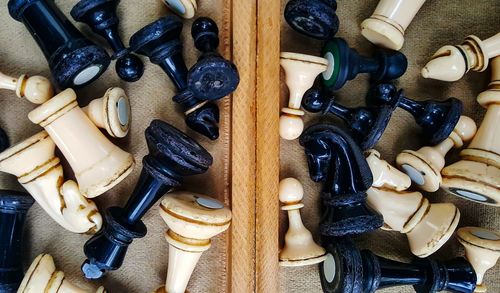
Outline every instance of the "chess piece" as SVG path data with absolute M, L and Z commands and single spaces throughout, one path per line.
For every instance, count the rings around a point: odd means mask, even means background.
M 126 254 L 127 248 L 132 242 L 134 238 L 141 238 L 146 235 L 147 229 L 141 219 L 144 215 L 155 203 L 160 198 L 171 189 L 180 185 L 184 177 L 204 173 L 212 163 L 212 157 L 201 145 L 172 126 L 160 120 L 153 120 L 145 132 L 146 139 L 150 153 L 143 158 L 143 168 L 138 182 L 125 207 L 111 207 L 106 210 L 105 217 L 106 221 L 103 230 L 86 242 L 84 249 L 87 259 L 82 266 L 82 271 L 87 279 L 100 279 L 106 271 L 117 270 L 122 264 Z
M 119 19 L 116 10 L 120 0 L 80 0 L 72 9 L 70 13 L 74 20 L 78 22 L 82 22 L 86 24 L 97 34 L 104 37 L 115 53 L 110 58 L 116 60 L 115 69 L 119 77 L 123 80 L 129 82 L 133 82 L 140 79 L 144 71 L 144 67 L 142 62 L 139 57 L 130 53 L 125 47 L 120 36 L 118 29 Z
M 300 109 L 303 96 L 306 91 L 313 86 L 314 81 L 319 74 L 327 69 L 327 60 L 319 57 L 296 53 L 282 52 L 280 56 L 280 63 L 285 73 L 286 83 L 289 90 L 289 101 L 287 107 L 282 108 L 282 114 L 280 118 L 279 130 L 281 138 L 288 140 L 293 140 L 299 137 L 303 131 L 304 125 L 302 117 L 305 113 Z
M 316 124 L 306 129 L 300 138 L 300 143 L 305 149 L 311 179 L 315 182 L 325 182 L 321 193 L 321 198 L 323 202 L 323 214 L 320 229 L 321 234 L 325 236 L 341 236 L 365 233 L 380 228 L 383 224 L 382 216 L 366 204 L 366 191 L 371 187 L 373 178 L 369 167 L 360 148 L 348 134 L 337 126 L 324 124 Z
M 327 98 L 325 92 L 317 88 L 312 88 L 305 93 L 302 101 L 302 105 L 306 111 L 314 113 L 321 112 L 323 114 L 332 113 L 344 121 L 347 128 L 349 128 L 351 135 L 358 143 L 363 150 L 369 149 L 375 146 L 384 132 L 390 120 L 393 111 L 392 107 L 386 105 L 367 107 L 348 108 L 335 102 L 335 97 Z
M 396 157 L 396 161 L 398 168 L 404 171 L 419 188 L 425 191 L 434 192 L 438 190 L 442 180 L 441 171 L 445 165 L 445 155 L 453 148 L 461 148 L 465 142 L 470 141 L 476 133 L 476 124 L 472 119 L 466 116 L 461 116 L 455 127 L 448 137 L 440 143 L 434 146 L 425 146 L 416 151 L 408 150 L 404 150 Z
M 401 108 L 410 113 L 415 119 L 417 124 L 422 128 L 424 137 L 430 145 L 434 145 L 438 144 L 449 137 L 459 120 L 462 110 L 462 102 L 455 98 L 449 98 L 444 101 L 429 100 L 423 101 L 416 101 L 406 97 L 403 90 L 397 90 L 393 84 L 389 83 L 382 83 L 371 87 L 367 96 L 367 103 L 373 105 L 388 105 Z
M 17 21 L 23 22 L 43 52 L 49 64 L 54 79 L 59 87 L 63 89 L 71 87 L 72 88 L 82 87 L 90 83 L 96 79 L 106 70 L 111 60 L 105 50 L 85 38 L 81 33 L 66 17 L 59 9 L 52 0 L 9 0 L 8 5 L 10 15 Z
M 46 212 L 60 225 L 71 232 L 78 233 L 93 233 L 101 229 L 102 223 L 102 218 L 94 202 L 84 197 L 80 191 L 78 185 L 72 180 L 68 180 L 64 183 L 63 169 L 60 163 L 60 159 L 55 155 L 55 143 L 44 130 L 12 147 L 4 152 L 0 153 L 0 171 L 8 173 L 17 177 L 19 182 L 31 195 Z
M 344 39 L 340 38 L 333 38 L 327 42 L 323 49 L 323 55 L 328 61 L 328 69 L 322 73 L 323 84 L 329 89 L 333 90 L 337 90 L 343 87 L 346 82 L 353 79 L 360 73 L 369 73 L 372 80 L 376 82 L 385 81 L 390 81 L 398 78 L 405 73 L 408 65 L 405 55 L 398 51 L 378 50 L 372 58 L 366 57 L 359 55 L 355 49 L 350 48 Z
M 1 128 L 0 129 L 0 152 L 4 151 L 5 149 L 9 148 L 10 144 L 9 139 L 5 131 Z
M 476 134 L 467 148 L 461 151 L 460 155 L 461 160 L 444 168 L 441 173 L 443 178 L 442 183 L 443 188 L 456 195 L 476 202 L 498 206 L 500 206 L 500 133 L 497 126 L 500 125 L 500 57 L 497 57 L 492 60 L 492 80 L 487 90 L 478 95 L 477 100 L 480 105 L 487 109 L 486 113 L 480 126 Z
M 404 35 L 405 31 L 417 13 L 425 2 L 425 0 L 380 0 L 373 14 L 361 23 L 361 34 L 372 43 L 378 46 L 394 50 L 399 50 L 402 48 L 404 41 Z
M 312 38 L 323 40 L 332 39 L 337 32 L 339 27 L 339 20 L 336 14 L 337 6 L 336 0 L 291 0 L 286 4 L 284 15 L 287 22 L 293 29 Z
M 18 293 L 37 293 L 42 292 L 65 293 L 93 293 L 93 290 L 85 290 L 80 288 L 69 282 L 64 273 L 56 269 L 54 261 L 51 255 L 47 254 L 40 254 L 35 259 L 30 266 L 24 278 L 18 291 Z M 106 293 L 106 290 L 101 285 L 95 293 Z
M 462 78 L 464 74 L 471 70 L 481 72 L 487 68 L 490 59 L 500 55 L 500 33 L 482 41 L 476 36 L 472 35 L 468 36 L 461 45 L 452 46 L 448 45 L 442 47 L 432 56 L 430 61 L 425 65 L 421 72 L 423 77 L 433 79 L 445 81 L 456 81 Z
M 476 285 L 476 275 L 471 264 L 462 258 L 455 258 L 445 261 L 435 260 L 427 258 L 414 260 L 410 263 L 404 263 L 384 258 L 376 255 L 369 250 L 359 250 L 348 238 L 332 238 L 326 240 L 327 259 L 320 266 L 320 276 L 323 292 L 330 293 L 373 293 L 379 289 L 399 286 L 412 285 L 416 293 L 432 293 L 442 291 L 461 293 L 473 293 Z
M 76 93 L 71 89 L 66 89 L 29 113 L 28 117 L 34 123 L 43 126 L 68 161 L 75 174 L 81 193 L 88 198 L 93 198 L 112 188 L 130 174 L 135 164 L 133 156 L 111 143 L 91 121 L 78 105 L 76 101 Z
M 475 292 L 487 292 L 486 287 L 483 282 L 484 274 L 495 265 L 500 255 L 500 233 L 482 228 L 472 227 L 463 227 L 457 230 L 457 237 L 460 243 L 464 246 L 466 259 L 471 263 L 477 275 L 477 283 Z
M 173 101 L 181 105 L 184 111 L 186 118 L 186 124 L 192 129 L 204 135 L 213 140 L 218 138 L 219 132 L 218 126 L 219 116 L 219 109 L 215 104 L 206 100 L 197 99 L 188 88 L 188 71 L 182 55 L 182 44 L 180 40 L 180 34 L 182 30 L 182 22 L 178 17 L 172 16 L 167 16 L 159 19 L 141 29 L 132 36 L 129 43 L 132 50 L 136 53 L 141 55 L 148 56 L 151 62 L 160 66 L 173 82 L 178 91 L 177 95 L 173 96 Z
M 216 100 L 228 95 L 236 89 L 240 81 L 238 71 L 235 65 L 231 62 L 223 58 L 217 51 L 219 44 L 219 39 L 218 35 L 219 31 L 215 21 L 206 17 L 200 17 L 195 20 L 192 25 L 191 32 L 195 47 L 202 53 L 197 62 L 188 72 L 188 87 L 197 98 L 201 100 Z
M 211 238 L 225 231 L 229 228 L 231 221 L 231 211 L 220 202 L 207 196 L 185 192 L 175 192 L 165 196 L 160 205 L 159 211 L 161 216 L 170 229 L 165 233 L 165 237 L 169 245 L 169 250 L 168 271 L 164 291 L 170 293 L 182 293 L 186 292 L 187 285 L 199 259 L 204 252 L 210 248 L 211 244 Z
M 54 93 L 52 85 L 48 79 L 42 76 L 29 76 L 25 74 L 22 75 L 18 78 L 11 77 L 4 74 L 0 72 L 0 89 L 5 89 L 15 91 L 16 95 L 21 98 L 24 97 L 31 102 L 37 104 L 41 104 L 45 102 L 52 97 L 53 97 Z
M 304 192 L 302 184 L 296 178 L 287 178 L 280 181 L 279 189 L 279 200 L 284 205 L 280 208 L 287 212 L 289 221 L 289 228 L 285 236 L 285 244 L 279 255 L 280 262 L 280 266 L 303 266 L 315 264 L 322 262 L 325 258 L 325 249 L 314 242 L 311 232 L 304 226 L 300 214 L 300 209 L 305 205 L 301 203 Z
M 191 19 L 195 14 L 197 10 L 197 0 L 163 0 L 163 3 L 178 15 L 186 19 Z
M 31 196 L 22 192 L 6 190 L 0 190 L 0 281 L 0 292 L 5 293 L 12 293 L 16 292 L 23 278 L 24 274 L 22 263 L 22 258 L 24 254 L 23 231 L 27 212 L 34 202 Z
M 411 252 L 415 255 L 422 258 L 431 255 L 444 245 L 453 234 L 459 222 L 460 217 L 460 213 L 456 206 L 450 203 L 431 203 L 418 192 L 413 192 L 406 190 L 410 187 L 411 181 L 408 176 L 392 166 L 387 161 L 380 159 L 380 153 L 375 150 L 369 150 L 365 155 L 374 179 L 371 187 L 367 192 L 367 200 L 368 204 L 383 216 L 386 228 L 406 234 Z

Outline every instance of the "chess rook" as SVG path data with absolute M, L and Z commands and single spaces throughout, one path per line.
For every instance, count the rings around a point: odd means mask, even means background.
M 82 266 L 82 271 L 87 279 L 100 279 L 107 271 L 120 269 L 129 246 L 135 238 L 141 238 L 146 235 L 147 229 L 141 219 L 152 206 L 167 192 L 181 184 L 184 177 L 204 173 L 212 163 L 212 157 L 201 145 L 172 126 L 160 120 L 153 120 L 145 132 L 146 139 L 150 153 L 143 158 L 143 168 L 139 179 L 133 191 L 124 207 L 109 207 L 105 214 L 105 224 L 103 230 L 85 243 L 84 250 L 87 259 Z
M 41 104 L 45 102 L 49 99 L 54 96 L 54 91 L 52 85 L 48 79 L 42 76 L 29 76 L 24 74 L 17 78 L 5 75 L 4 73 L 0 72 L 0 89 L 5 89 L 9 90 L 14 91 L 16 95 L 20 98 L 25 98 L 31 102 L 37 104 Z
M 193 18 L 197 10 L 197 0 L 163 0 L 163 3 L 168 7 L 175 13 L 180 16 L 186 19 L 190 19 Z
M 9 0 L 8 5 L 10 15 L 17 21 L 23 22 L 43 52 L 48 62 L 54 79 L 61 89 L 82 87 L 90 83 L 96 79 L 106 70 L 111 60 L 105 50 L 86 39 L 80 31 L 69 21 L 52 0 Z
M 284 16 L 288 24 L 296 31 L 312 38 L 322 40 L 326 40 L 334 37 L 338 30 L 339 26 L 339 20 L 336 14 L 337 6 L 336 0 L 290 0 L 285 7 Z

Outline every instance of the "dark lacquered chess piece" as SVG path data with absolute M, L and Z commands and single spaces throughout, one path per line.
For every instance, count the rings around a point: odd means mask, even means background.
M 145 132 L 146 139 L 150 153 L 143 158 L 143 167 L 140 178 L 125 207 L 109 207 L 105 214 L 106 221 L 102 230 L 85 243 L 84 249 L 87 259 L 82 266 L 82 271 L 87 279 L 97 279 L 102 277 L 106 271 L 117 270 L 122 264 L 126 254 L 127 248 L 135 238 L 141 238 L 146 235 L 147 229 L 141 219 L 148 210 L 163 196 L 173 188 L 180 185 L 184 177 L 204 173 L 212 163 L 212 157 L 201 145 L 174 127 L 160 120 L 153 120 Z
M 9 0 L 8 5 L 10 15 L 17 21 L 23 22 L 43 52 L 49 64 L 53 77 L 57 84 L 61 89 L 82 87 L 90 83 L 96 79 L 106 70 L 111 60 L 105 50 L 85 38 L 81 33 L 66 17 L 55 4 L 53 0 Z
M 311 180 L 324 183 L 321 195 L 323 203 L 323 214 L 320 226 L 320 233 L 325 236 L 341 236 L 365 233 L 380 228 L 383 224 L 383 218 L 375 211 L 366 204 L 367 190 L 371 187 L 373 179 L 371 171 L 360 148 L 348 134 L 337 126 L 325 124 L 316 124 L 306 129 L 300 138 L 300 144 L 305 147 Z
M 336 14 L 337 4 L 336 0 L 291 0 L 286 4 L 284 15 L 287 22 L 291 27 L 297 31 L 310 37 L 322 40 L 332 39 L 337 32 L 339 27 L 339 20 Z
M 143 74 L 144 68 L 142 61 L 136 55 L 130 54 L 129 50 L 124 45 L 121 39 L 118 29 L 119 19 L 116 10 L 120 0 L 81 0 L 71 9 L 71 15 L 75 21 L 82 22 L 86 24 L 96 33 L 102 36 L 110 45 L 114 52 L 111 58 L 116 61 L 115 68 L 118 75 L 121 79 L 129 82 L 133 82 L 139 80 Z
M 329 67 L 322 75 L 324 85 L 331 90 L 336 90 L 341 88 L 348 81 L 354 79 L 359 73 L 369 73 L 372 81 L 376 82 L 381 81 L 390 81 L 398 78 L 405 73 L 408 65 L 406 57 L 402 52 L 378 49 L 373 57 L 367 57 L 359 55 L 355 49 L 350 48 L 345 40 L 341 38 L 334 38 L 327 42 L 323 49 L 324 58 L 328 59 L 329 63 Z
M 182 22 L 177 16 L 167 16 L 154 21 L 137 32 L 132 36 L 129 43 L 132 51 L 145 56 L 148 56 L 152 63 L 159 65 L 170 78 L 179 92 L 173 97 L 173 101 L 181 105 L 186 116 L 186 124 L 194 130 L 212 139 L 218 138 L 219 132 L 218 126 L 219 118 L 219 108 L 213 103 L 203 99 L 198 99 L 188 88 L 187 80 L 188 78 L 188 71 L 182 55 L 182 44 L 180 40 L 180 34 L 182 30 Z
M 342 119 L 351 132 L 352 136 L 358 143 L 363 150 L 366 150 L 374 147 L 381 137 L 389 122 L 393 111 L 392 107 L 385 105 L 378 107 L 362 107 L 348 108 L 335 102 L 335 97 L 327 98 L 326 93 L 317 88 L 309 89 L 305 94 L 302 101 L 302 105 L 306 111 L 314 113 L 320 112 L 324 114 L 330 113 Z
M 388 105 L 392 107 L 399 107 L 410 113 L 415 119 L 418 125 L 422 126 L 423 135 L 430 145 L 434 145 L 438 144 L 447 138 L 453 130 L 458 122 L 462 112 L 462 102 L 455 98 L 449 98 L 444 101 L 429 100 L 423 101 L 416 101 L 406 97 L 403 90 L 397 90 L 393 84 L 389 83 L 382 83 L 371 87 L 367 96 L 367 103 L 374 105 Z
M 5 131 L 1 128 L 0 129 L 0 152 L 2 152 L 11 146 L 10 145 L 9 139 Z
M 5 293 L 12 293 L 16 292 L 24 276 L 24 271 L 22 265 L 23 253 L 23 230 L 24 224 L 28 210 L 34 202 L 33 198 L 28 193 L 6 190 L 0 190 L 0 292 Z
M 320 264 L 320 276 L 323 292 L 330 293 L 371 293 L 383 288 L 412 285 L 417 293 L 432 293 L 442 291 L 461 293 L 472 293 L 476 287 L 476 274 L 471 264 L 461 257 L 455 258 L 445 261 L 433 260 L 428 258 L 415 260 L 410 263 L 399 262 L 378 256 L 368 250 L 360 250 L 347 238 L 333 238 L 324 238 L 327 255 L 326 260 Z

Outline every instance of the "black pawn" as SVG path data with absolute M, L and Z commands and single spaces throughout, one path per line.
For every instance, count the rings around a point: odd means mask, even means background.
M 16 292 L 22 281 L 24 276 L 24 272 L 22 264 L 23 257 L 25 254 L 23 242 L 24 225 L 27 212 L 34 202 L 33 198 L 28 194 L 21 192 L 5 190 L 0 190 L 0 292 L 5 293 L 12 293 Z
M 128 247 L 132 242 L 134 238 L 141 238 L 146 235 L 147 229 L 141 219 L 152 206 L 171 189 L 181 185 L 184 177 L 204 173 L 212 163 L 212 157 L 201 145 L 174 127 L 160 120 L 153 120 L 145 132 L 149 153 L 143 159 L 143 168 L 139 179 L 125 207 L 109 207 L 105 213 L 105 223 L 103 229 L 84 244 L 84 251 L 87 259 L 82 266 L 82 271 L 87 279 L 100 279 L 106 271 L 116 270 L 121 267 Z
M 161 18 L 146 26 L 134 34 L 130 40 L 130 48 L 136 53 L 149 57 L 152 63 L 159 65 L 170 78 L 178 90 L 178 94 L 173 97 L 173 101 L 181 105 L 186 115 L 186 122 L 189 127 L 198 132 L 213 140 L 218 138 L 219 134 L 218 124 L 219 120 L 219 111 L 218 107 L 205 99 L 199 98 L 192 93 L 188 87 L 187 81 L 188 77 L 188 71 L 182 53 L 182 44 L 180 40 L 180 36 L 183 26 L 181 20 L 177 17 L 172 15 Z
M 323 115 L 330 113 L 342 119 L 351 132 L 352 136 L 358 143 L 363 150 L 372 149 L 379 140 L 384 132 L 390 120 L 393 111 L 392 107 L 385 105 L 378 107 L 361 107 L 349 108 L 335 102 L 335 97 L 327 98 L 325 93 L 317 88 L 311 88 L 305 93 L 302 101 L 302 105 L 306 111 L 313 113 L 321 112 Z
M 321 40 L 332 39 L 337 32 L 339 27 L 339 20 L 336 14 L 337 4 L 336 0 L 291 0 L 286 5 L 284 13 L 285 19 L 290 26 L 298 32 L 313 38 Z
M 329 60 L 330 68 L 322 74 L 323 82 L 328 89 L 335 90 L 340 89 L 349 80 L 353 80 L 359 73 L 369 73 L 372 81 L 388 81 L 396 79 L 403 75 L 406 71 L 408 65 L 406 56 L 400 52 L 378 49 L 373 57 L 366 57 L 359 55 L 355 49 L 350 48 L 344 39 L 340 38 L 334 38 L 327 42 L 323 49 L 323 54 L 325 58 Z
M 43 52 L 49 64 L 53 77 L 57 84 L 61 89 L 70 88 L 78 88 L 89 84 L 98 78 L 106 70 L 111 60 L 105 50 L 85 38 L 82 34 L 66 17 L 55 4 L 53 0 L 9 0 L 8 5 L 10 15 L 16 20 L 24 23 L 26 27 Z
M 428 258 L 417 259 L 410 263 L 404 263 L 395 261 L 378 256 L 367 250 L 359 251 L 353 242 L 346 238 L 335 238 L 324 238 L 323 245 L 327 251 L 327 259 L 320 266 L 320 276 L 323 293 L 372 293 L 383 288 L 412 285 L 417 293 L 432 293 L 442 291 L 461 293 L 473 293 L 476 286 L 476 274 L 471 264 L 463 258 L 456 258 L 445 261 L 433 260 Z
M 200 17 L 195 20 L 192 25 L 191 32 L 195 46 L 202 54 L 196 64 L 189 70 L 188 77 L 188 87 L 197 98 L 211 101 L 219 99 L 228 95 L 236 89 L 240 81 L 238 71 L 235 65 L 231 62 L 221 57 L 216 51 L 219 45 L 219 39 L 218 35 L 219 31 L 216 23 L 212 19 L 205 17 Z
M 321 195 L 323 202 L 323 213 L 320 225 L 320 233 L 325 236 L 341 236 L 359 234 L 375 230 L 383 225 L 383 217 L 366 204 L 366 191 L 371 187 L 373 179 L 371 171 L 365 159 L 362 151 L 352 138 L 344 131 L 337 126 L 324 124 L 316 124 L 306 129 L 300 138 L 300 144 L 305 148 L 311 180 L 324 183 Z
M 375 85 L 371 87 L 367 96 L 368 103 L 375 105 L 388 105 L 392 107 L 399 107 L 410 113 L 415 119 L 418 125 L 422 126 L 423 135 L 430 145 L 434 145 L 438 144 L 447 138 L 455 127 L 461 115 L 463 106 L 461 101 L 452 97 L 444 101 L 428 100 L 419 102 L 405 97 L 403 90 L 397 90 L 393 84 L 389 83 L 385 83 Z
M 116 10 L 120 0 L 80 0 L 72 9 L 70 13 L 75 21 L 82 22 L 86 24 L 96 33 L 102 36 L 110 45 L 114 52 L 111 58 L 116 61 L 115 68 L 117 73 L 120 78 L 128 82 L 133 82 L 140 79 L 144 71 L 144 67 L 142 61 L 136 56 L 130 53 L 123 43 L 119 34 L 118 29 L 119 19 Z

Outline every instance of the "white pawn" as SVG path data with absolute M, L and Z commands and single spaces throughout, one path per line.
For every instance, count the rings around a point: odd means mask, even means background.
M 26 74 L 22 75 L 18 78 L 11 77 L 4 74 L 0 72 L 0 89 L 6 89 L 14 91 L 19 98 L 24 97 L 31 102 L 37 104 L 41 104 L 45 102 L 49 99 L 53 97 L 54 93 L 53 88 L 49 80 L 42 76 L 36 76 L 28 77 Z
M 288 212 L 289 228 L 285 236 L 285 244 L 279 255 L 280 266 L 303 266 L 315 264 L 322 262 L 326 259 L 326 250 L 314 242 L 311 232 L 304 226 L 301 219 L 300 210 L 304 205 L 301 203 L 304 192 L 302 184 L 296 178 L 287 178 L 280 181 L 279 189 L 279 200 L 283 205 L 281 209 Z

